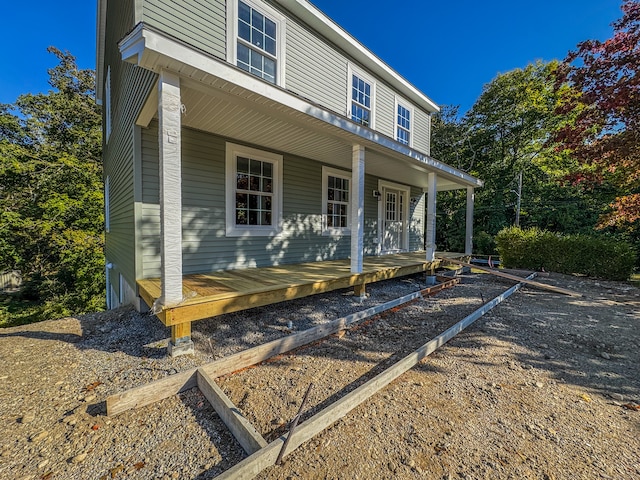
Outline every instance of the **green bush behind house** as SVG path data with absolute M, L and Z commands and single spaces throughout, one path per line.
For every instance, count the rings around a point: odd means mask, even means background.
M 634 251 L 630 243 L 607 237 L 584 235 L 570 235 L 564 236 L 536 228 L 524 229 L 516 227 L 508 227 L 500 231 L 495 238 L 497 248 L 503 265 L 509 268 L 541 269 L 566 274 L 581 274 L 593 277 L 614 280 L 628 280 L 633 271 L 636 259 Z

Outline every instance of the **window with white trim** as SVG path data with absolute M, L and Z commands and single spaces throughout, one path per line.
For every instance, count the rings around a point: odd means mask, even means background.
M 350 210 L 352 177 L 350 172 L 334 169 L 329 167 L 323 166 L 323 181 L 322 185 L 323 191 L 323 214 L 324 224 L 323 229 L 325 234 L 335 234 L 339 233 L 344 234 L 350 232 Z
M 359 71 L 350 66 L 348 72 L 350 85 L 349 92 L 349 100 L 348 105 L 350 118 L 355 122 L 367 127 L 374 128 L 374 116 L 375 82 Z
M 410 146 L 412 145 L 412 132 L 413 110 L 405 104 L 396 101 L 396 140 L 401 143 Z
M 237 66 L 271 83 L 279 83 L 279 72 L 281 61 L 279 53 L 283 37 L 280 33 L 281 25 L 280 16 L 264 8 L 259 8 L 249 1 L 237 0 L 237 21 L 234 26 L 236 38 L 235 49 L 235 62 Z
M 282 183 L 282 156 L 248 147 L 227 143 L 226 157 L 226 231 L 228 236 L 254 235 L 271 235 L 279 232 L 281 223 L 282 199 L 281 193 Z

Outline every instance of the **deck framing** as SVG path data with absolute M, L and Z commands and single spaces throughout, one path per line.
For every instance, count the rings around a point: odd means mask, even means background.
M 364 258 L 363 273 L 351 274 L 349 260 L 336 260 L 242 270 L 219 271 L 206 274 L 187 275 L 183 277 L 183 302 L 177 305 L 163 308 L 156 315 L 167 326 L 172 326 L 256 307 L 263 306 L 345 288 L 353 287 L 361 294 L 367 284 L 422 272 L 432 272 L 440 265 L 441 261 L 427 262 L 424 252 L 412 252 Z M 137 280 L 139 293 L 143 300 L 151 307 L 161 297 L 161 286 L 159 278 Z

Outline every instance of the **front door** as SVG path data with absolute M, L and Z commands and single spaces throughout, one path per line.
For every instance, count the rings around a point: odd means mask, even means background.
M 382 216 L 382 239 L 381 243 L 383 252 L 397 252 L 406 249 L 405 233 L 405 221 L 404 214 L 406 202 L 406 192 L 399 190 L 385 187 L 382 191 L 382 201 L 384 202 Z

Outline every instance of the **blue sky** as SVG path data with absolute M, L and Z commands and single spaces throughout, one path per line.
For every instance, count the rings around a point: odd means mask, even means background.
M 538 0 L 534 2 L 514 0 L 459 0 L 453 1 L 431 0 L 351 0 L 347 1 L 313 0 L 314 4 L 406 78 L 439 104 L 458 104 L 463 112 L 470 108 L 482 91 L 482 86 L 497 75 L 537 60 L 561 59 L 580 41 L 588 39 L 607 39 L 611 34 L 611 22 L 620 17 L 620 0 Z M 7 2 L 2 9 L 3 16 L 0 37 L 4 48 L 0 50 L 0 103 L 13 103 L 21 93 L 48 91 L 47 69 L 56 65 L 55 58 L 46 51 L 49 44 L 68 51 L 77 57 L 80 68 L 95 68 L 95 24 L 96 4 L 95 0 L 68 0 L 61 2 L 34 0 L 30 2 Z

